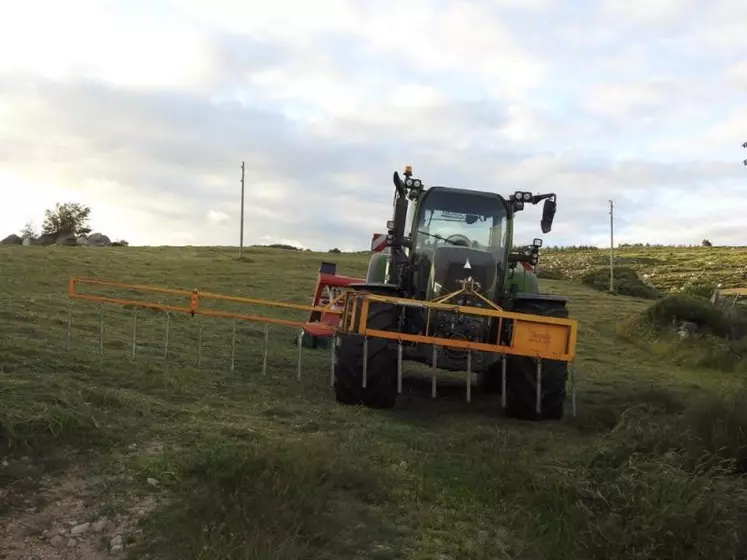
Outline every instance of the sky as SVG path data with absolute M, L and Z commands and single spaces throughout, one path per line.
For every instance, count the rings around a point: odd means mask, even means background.
M 423 183 L 510 193 L 519 190 L 557 193 L 558 208 L 552 233 L 541 235 L 539 206 L 518 214 L 515 239 L 523 244 L 540 235 L 546 245 L 609 244 L 609 200 L 615 200 L 615 242 L 698 244 L 706 237 L 716 245 L 747 245 L 744 216 L 747 205 L 747 150 L 740 147 L 747 139 L 747 2 L 732 0 L 321 0 L 306 2 L 283 0 L 93 0 L 0 2 L 0 237 L 20 230 L 28 221 L 40 228 L 45 209 L 69 200 L 91 206 L 91 228 L 134 245 L 239 245 L 241 161 L 246 161 L 245 244 L 288 243 L 315 250 L 365 250 L 392 214 L 392 172 L 410 164 Z

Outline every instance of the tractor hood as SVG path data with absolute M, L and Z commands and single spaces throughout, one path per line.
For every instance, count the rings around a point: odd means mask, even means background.
M 473 248 L 458 246 L 442 246 L 436 249 L 432 259 L 429 287 L 429 300 L 462 289 L 461 280 L 471 277 L 480 284 L 479 292 L 487 296 L 494 283 L 496 274 L 496 262 L 493 256 L 488 252 Z

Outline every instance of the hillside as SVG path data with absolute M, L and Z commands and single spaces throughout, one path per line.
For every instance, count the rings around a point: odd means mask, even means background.
M 650 301 L 610 296 L 570 281 L 542 281 L 547 291 L 569 295 L 571 313 L 581 324 L 577 370 L 579 416 L 558 423 L 528 424 L 502 418 L 499 397 L 477 397 L 465 404 L 463 385 L 443 386 L 437 400 L 413 386 L 393 412 L 337 406 L 328 385 L 329 352 L 304 350 L 301 380 L 297 381 L 293 329 L 273 328 L 266 378 L 262 376 L 262 326 L 238 324 L 234 371 L 230 371 L 232 321 L 178 316 L 170 323 L 169 358 L 164 361 L 165 317 L 149 311 L 138 314 L 136 360 L 131 359 L 132 312 L 106 307 L 103 356 L 98 354 L 100 309 L 96 303 L 75 302 L 70 348 L 67 352 L 67 278 L 74 275 L 309 303 L 320 260 L 336 260 L 340 274 L 365 274 L 367 255 L 337 255 L 253 248 L 239 261 L 234 250 L 207 248 L 135 248 L 0 247 L 0 542 L 5 558 L 62 558 L 66 549 L 90 560 L 110 549 L 112 557 L 155 558 L 293 559 L 297 558 L 520 559 L 747 558 L 747 483 L 735 474 L 747 470 L 747 459 L 741 450 L 747 418 L 720 389 L 742 383 L 729 374 L 678 368 L 616 337 L 616 323 L 645 308 Z M 663 286 L 674 286 L 707 262 L 724 262 L 706 278 L 715 281 L 741 269 L 747 250 L 702 249 L 638 249 L 619 254 Z M 609 257 L 602 251 L 548 251 L 541 262 L 574 276 L 579 269 Z M 199 368 L 197 346 L 200 327 L 203 333 Z
M 712 291 L 719 282 L 725 287 L 747 286 L 745 278 L 747 271 L 747 247 L 673 247 L 661 246 L 643 247 L 629 246 L 614 249 L 614 260 L 615 266 L 631 267 L 650 283 L 664 292 L 675 291 L 703 286 Z M 578 279 L 590 270 L 599 267 L 609 267 L 609 251 L 605 249 L 587 248 L 564 248 L 552 249 L 548 248 L 541 253 L 541 270 L 554 270 L 569 279 Z

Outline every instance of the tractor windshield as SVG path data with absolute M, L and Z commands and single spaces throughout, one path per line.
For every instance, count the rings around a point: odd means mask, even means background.
M 508 209 L 500 197 L 460 191 L 434 190 L 427 194 L 420 207 L 415 235 L 416 239 L 416 250 L 432 250 L 441 245 L 464 246 L 487 251 L 493 254 L 497 260 L 501 260 L 505 251 L 505 242 L 507 231 Z

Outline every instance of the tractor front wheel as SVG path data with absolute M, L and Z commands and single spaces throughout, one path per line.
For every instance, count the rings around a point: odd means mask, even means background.
M 395 406 L 397 398 L 397 354 L 396 349 L 389 340 L 372 337 L 367 340 L 367 353 L 364 359 L 364 337 L 357 335 L 343 334 L 338 336 L 335 352 L 335 375 L 334 386 L 337 402 L 341 404 L 353 405 L 362 404 L 372 408 L 390 409 Z M 398 330 L 397 306 L 380 302 L 371 302 L 368 315 L 367 326 L 373 329 L 391 331 Z M 366 387 L 363 387 L 363 366 L 365 358 L 366 364 Z
M 531 421 L 552 420 L 559 420 L 563 417 L 568 364 L 563 361 L 543 359 L 541 363 L 541 386 L 540 413 L 536 409 L 537 377 L 537 359 L 521 356 L 507 355 L 506 413 L 508 417 Z M 519 301 L 513 311 L 550 317 L 568 318 L 568 311 L 563 302 L 537 300 Z

